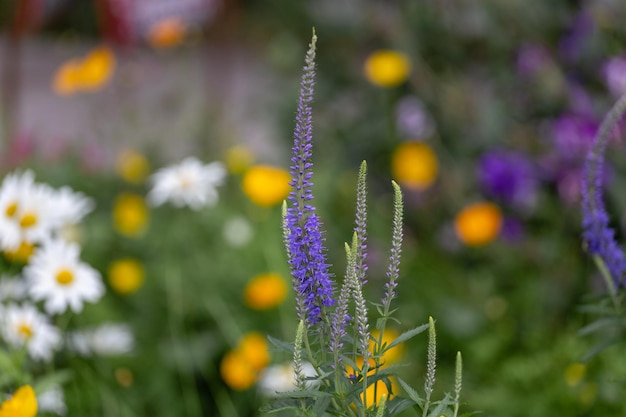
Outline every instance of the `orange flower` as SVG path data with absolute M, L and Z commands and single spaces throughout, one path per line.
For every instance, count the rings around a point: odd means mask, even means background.
M 184 39 L 187 33 L 187 28 L 181 20 L 177 18 L 166 18 L 153 25 L 149 30 L 146 36 L 148 43 L 155 48 L 169 48 L 180 44 Z
M 423 143 L 415 142 L 406 142 L 398 146 L 393 153 L 391 164 L 392 175 L 398 183 L 407 187 L 418 190 L 423 190 L 431 186 L 436 178 L 438 171 L 438 162 L 435 154 L 429 146 Z
M 34 390 L 30 385 L 26 385 L 19 388 L 12 397 L 3 402 L 0 408 L 0 417 L 35 417 L 38 410 L 37 402 Z
M 486 202 L 478 202 L 470 205 L 466 207 L 456 216 L 454 225 L 457 236 L 464 243 L 469 246 L 482 246 L 487 244 L 494 240 L 498 235 L 500 231 L 502 223 L 502 215 L 499 207 L 492 203 Z
M 257 310 L 263 310 L 270 309 L 277 306 L 285 300 L 287 293 L 287 286 L 284 280 L 280 275 L 273 273 L 269 273 L 256 276 L 249 281 L 244 291 L 244 297 L 246 305 L 251 308 Z
M 144 198 L 139 195 L 128 193 L 121 193 L 116 200 L 113 211 L 113 217 L 114 225 L 117 231 L 122 234 L 129 237 L 136 237 L 142 234 L 146 230 L 149 214 Z
M 108 280 L 112 288 L 117 292 L 123 295 L 128 295 L 137 291 L 144 282 L 145 274 L 143 267 L 140 262 L 135 259 L 129 258 L 125 258 L 114 261 L 108 268 Z
M 243 177 L 242 186 L 244 193 L 256 204 L 263 207 L 267 207 L 275 205 L 283 201 L 287 196 L 290 190 L 290 176 L 288 172 L 281 168 L 265 165 L 257 165 L 247 170 Z
M 365 77 L 373 84 L 382 87 L 394 87 L 403 83 L 408 77 L 411 71 L 411 63 L 407 55 L 393 50 L 378 50 L 369 55 L 366 60 L 364 66 Z
M 220 367 L 220 373 L 225 383 L 234 390 L 245 390 L 249 388 L 257 381 L 260 371 L 269 364 L 269 352 L 266 340 L 260 333 L 253 332 L 244 336 L 236 348 L 226 353 L 222 360 Z
M 115 68 L 115 56 L 109 47 L 105 46 L 99 46 L 87 54 L 84 59 L 72 59 L 63 64 L 57 71 L 53 79 L 52 88 L 55 93 L 64 96 L 82 91 L 93 92 L 98 90 L 104 86 L 111 78 Z

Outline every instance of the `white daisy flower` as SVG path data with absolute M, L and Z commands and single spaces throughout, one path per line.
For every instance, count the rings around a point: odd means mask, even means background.
M 55 225 L 55 211 L 52 205 L 52 189 L 46 185 L 35 183 L 33 171 L 26 171 L 22 173 L 14 173 L 6 176 L 0 188 L 0 244 L 4 250 L 16 250 L 22 241 L 27 241 L 32 243 L 39 242 L 49 237 L 52 229 Z
M 23 278 L 16 276 L 10 276 L 5 274 L 5 275 L 0 276 L 0 301 L 17 301 L 22 300 L 26 297 L 28 292 L 25 280 Z
M 177 207 L 187 206 L 195 210 L 208 206 L 214 206 L 218 200 L 218 193 L 216 187 L 222 185 L 226 176 L 226 170 L 222 162 L 213 162 L 205 165 L 195 158 L 189 156 L 179 164 L 160 169 L 150 177 L 152 187 L 147 196 L 149 202 L 154 206 L 158 206 L 168 201 Z
M 79 259 L 80 247 L 76 244 L 57 239 L 48 241 L 35 251 L 29 263 L 24 269 L 24 274 L 29 284 L 29 292 L 32 298 L 38 301 L 45 300 L 44 309 L 51 314 L 63 313 L 68 307 L 77 313 L 82 310 L 84 301 L 91 302 L 97 301 L 104 294 L 104 287 L 99 272 Z
M 67 407 L 65 402 L 64 395 L 62 389 L 58 386 L 53 386 L 37 396 L 37 401 L 38 411 L 41 412 L 53 413 L 58 415 L 65 416 L 67 413 Z
M 273 397 L 280 393 L 290 391 L 296 390 L 295 381 L 295 374 L 292 361 L 291 363 L 270 366 L 264 369 L 260 376 L 258 383 L 258 387 L 261 393 L 267 397 Z M 313 377 L 317 376 L 314 367 L 308 362 L 303 362 L 302 367 L 302 372 L 305 377 Z M 312 380 L 307 382 L 307 385 L 310 389 L 320 382 Z
M 97 327 L 80 331 L 76 331 L 70 334 L 68 340 L 69 348 L 84 356 L 98 355 L 99 356 L 114 356 L 128 354 L 133 350 L 135 342 L 133 333 L 128 325 L 120 324 L 107 323 Z
M 60 331 L 49 323 L 48 317 L 42 314 L 32 305 L 25 304 L 21 306 L 13 305 L 9 305 L 2 309 L 2 319 L 0 319 L 0 331 L 6 342 L 14 347 L 19 348 L 25 346 L 30 356 L 36 359 L 50 360 L 54 350 L 60 346 L 61 338 Z
M 58 227 L 63 227 L 77 224 L 87 214 L 94 210 L 95 204 L 92 199 L 79 192 L 74 191 L 69 187 L 65 186 L 53 191 L 52 202 L 58 225 Z

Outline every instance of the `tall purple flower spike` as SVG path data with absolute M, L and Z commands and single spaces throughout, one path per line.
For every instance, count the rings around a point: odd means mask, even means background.
M 313 198 L 311 178 L 313 174 L 311 161 L 312 153 L 312 113 L 310 105 L 313 99 L 315 68 L 315 50 L 317 37 L 314 32 L 306 57 L 299 98 L 294 135 L 293 155 L 290 168 L 292 189 L 288 198 L 290 205 L 287 209 L 284 221 L 286 245 L 299 309 L 298 314 L 309 326 L 321 321 L 323 308 L 334 305 L 333 290 L 333 283 L 329 274 L 321 222 L 310 202 Z
M 623 285 L 626 271 L 626 259 L 623 251 L 616 241 L 614 230 L 609 227 L 609 218 L 603 202 L 602 177 L 604 162 L 604 154 L 609 139 L 620 119 L 626 111 L 626 95 L 621 97 L 606 116 L 602 123 L 586 159 L 585 172 L 583 182 L 582 220 L 583 238 L 586 243 L 588 252 L 599 257 L 605 265 L 616 285 Z

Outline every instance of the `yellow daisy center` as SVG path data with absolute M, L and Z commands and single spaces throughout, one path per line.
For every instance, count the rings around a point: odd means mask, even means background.
M 6 216 L 9 217 L 13 217 L 17 211 L 18 209 L 18 204 L 17 202 L 13 202 L 7 206 L 5 212 Z
M 29 340 L 33 335 L 33 330 L 31 326 L 26 323 L 21 323 L 18 327 L 18 332 L 20 335 L 24 337 L 24 339 Z
M 63 285 L 63 286 L 71 284 L 74 280 L 74 274 L 69 270 L 64 268 L 59 271 L 56 276 L 56 280 L 58 284 Z
M 28 212 L 24 214 L 20 220 L 20 227 L 24 228 L 28 228 L 36 225 L 38 221 L 38 217 L 37 217 L 36 213 L 30 212 Z

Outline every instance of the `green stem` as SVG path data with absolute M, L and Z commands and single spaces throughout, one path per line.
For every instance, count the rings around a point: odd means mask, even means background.
M 601 257 L 597 255 L 594 255 L 593 258 L 602 276 L 608 291 L 614 307 L 617 313 L 621 311 L 621 304 L 613 280 L 613 278 Z

